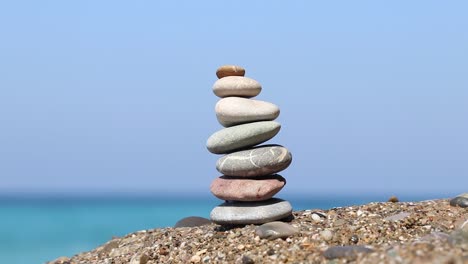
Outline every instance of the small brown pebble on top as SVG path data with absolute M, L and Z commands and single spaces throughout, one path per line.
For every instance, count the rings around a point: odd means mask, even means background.
M 245 69 L 239 66 L 233 65 L 224 65 L 220 67 L 219 67 L 216 72 L 217 77 L 220 79 L 224 77 L 231 76 L 244 76 L 245 74 Z
M 399 200 L 396 196 L 391 196 L 388 200 L 388 202 L 396 203 L 400 201 Z

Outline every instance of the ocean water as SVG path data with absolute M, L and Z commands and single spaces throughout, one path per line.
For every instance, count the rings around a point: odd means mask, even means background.
M 0 198 L 0 263 L 14 263 L 18 264 L 43 263 L 54 259 L 60 256 L 71 256 L 80 252 L 90 250 L 116 236 L 120 236 L 140 230 L 172 226 L 180 219 L 187 216 L 200 216 L 208 218 L 212 208 L 221 202 L 215 198 L 207 197 L 194 197 L 178 198 L 166 196 L 162 197 L 94 197 L 90 196 L 58 197 L 34 197 L 10 196 Z M 281 197 L 290 201 L 296 211 L 315 208 L 326 209 L 334 207 L 362 204 L 374 201 L 386 201 L 389 196 L 377 196 L 312 197 L 308 198 L 300 197 Z M 404 197 L 402 200 L 412 201 L 443 197 L 426 196 Z

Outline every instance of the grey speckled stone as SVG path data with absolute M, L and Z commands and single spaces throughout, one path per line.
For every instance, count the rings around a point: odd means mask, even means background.
M 463 193 L 465 194 L 461 194 L 454 198 L 450 200 L 450 205 L 453 206 L 457 206 L 465 208 L 468 207 L 468 193 Z
M 211 153 L 218 154 L 224 154 L 244 148 L 251 147 L 264 142 L 274 137 L 280 130 L 281 126 L 278 122 L 272 121 L 261 121 L 252 123 L 244 124 L 222 129 L 223 130 L 218 131 L 211 135 L 207 141 L 207 148 Z
M 206 225 L 211 224 L 211 221 L 208 219 L 202 217 L 194 216 L 189 216 L 191 217 L 186 217 L 180 220 L 176 223 L 174 227 L 176 228 L 181 227 L 193 227 Z
M 363 246 L 332 246 L 327 249 L 323 254 L 325 258 L 330 259 L 341 258 L 345 258 L 351 260 L 356 259 L 359 253 L 361 253 L 365 254 L 373 252 L 373 249 Z
M 260 202 L 226 202 L 214 208 L 211 212 L 210 217 L 213 222 L 221 225 L 240 224 L 261 224 L 286 218 L 292 214 L 292 208 L 289 202 L 281 199 L 273 198 L 268 200 Z
M 253 79 L 247 77 L 237 76 L 227 76 L 216 81 L 213 86 L 213 92 L 219 97 L 227 97 L 232 96 L 245 97 L 249 98 L 258 95 L 261 91 L 262 87 L 261 87 L 260 83 Z
M 292 163 L 292 154 L 285 148 L 278 145 L 265 145 L 250 149 L 231 153 L 222 157 L 217 161 L 216 168 L 218 171 L 225 175 L 231 176 L 250 177 L 254 177 L 272 174 L 279 172 L 287 168 Z
M 269 222 L 257 227 L 256 230 L 256 234 L 261 238 L 272 240 L 276 239 L 277 238 L 286 238 L 294 235 L 300 231 L 295 227 L 286 223 L 278 221 L 273 221 L 275 222 Z
M 236 177 L 222 176 L 214 180 L 210 186 L 210 190 L 214 196 L 222 200 L 235 201 L 263 201 L 271 198 L 283 188 L 286 182 L 284 178 L 279 175 L 270 175 L 252 179 L 241 177 Z
M 270 121 L 275 119 L 279 116 L 280 112 L 279 107 L 269 102 L 262 101 L 249 99 L 238 97 L 227 97 L 219 100 L 215 107 L 216 116 L 220 124 L 226 127 L 241 124 L 259 121 Z

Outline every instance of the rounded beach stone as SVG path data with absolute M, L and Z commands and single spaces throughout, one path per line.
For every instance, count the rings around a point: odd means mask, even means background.
M 269 222 L 257 227 L 255 231 L 257 235 L 261 238 L 272 240 L 276 239 L 277 238 L 286 238 L 294 235 L 300 231 L 295 227 L 286 223 L 278 221 L 273 221 L 275 222 Z
M 209 138 L 206 145 L 208 150 L 212 153 L 217 154 L 223 154 L 232 152 L 241 149 L 254 146 L 264 142 L 274 137 L 280 130 L 281 126 L 278 122 L 272 121 L 262 121 L 239 125 L 223 129 L 214 133 Z
M 186 217 L 180 220 L 176 223 L 174 227 L 176 228 L 181 227 L 193 227 L 206 225 L 211 224 L 211 221 L 208 219 L 202 217 L 194 216 L 189 216 L 191 217 Z
M 272 174 L 279 172 L 287 168 L 292 163 L 292 155 L 287 149 L 279 145 L 266 145 L 231 153 L 222 157 L 217 161 L 216 168 L 218 171 L 225 175 L 232 176 L 249 177 L 253 177 Z
M 253 79 L 247 77 L 237 76 L 229 76 L 217 80 L 213 86 L 213 92 L 219 97 L 227 97 L 231 96 L 246 97 L 250 98 L 255 96 L 260 93 L 262 88 L 259 82 Z
M 213 222 L 221 225 L 238 224 L 261 224 L 286 218 L 292 214 L 292 207 L 288 201 L 276 198 L 273 198 L 265 201 L 255 202 L 226 202 L 214 208 L 211 212 L 210 217 Z
M 218 78 L 221 78 L 229 76 L 244 76 L 245 74 L 245 69 L 239 66 L 233 65 L 223 65 L 217 69 L 216 74 Z
M 216 116 L 220 124 L 226 127 L 241 124 L 259 121 L 270 121 L 275 119 L 279 116 L 280 112 L 279 107 L 271 103 L 263 101 L 250 99 L 239 97 L 227 97 L 218 101 L 215 107 Z
M 325 251 L 323 253 L 324 257 L 328 259 L 343 258 L 353 260 L 357 258 L 358 254 L 365 254 L 373 252 L 374 250 L 365 246 L 357 245 L 353 245 L 355 246 L 334 246 L 330 247 Z
M 451 206 L 455 206 L 464 207 L 462 208 L 468 207 L 468 193 L 463 193 L 465 194 L 461 194 L 450 200 L 450 204 Z
M 222 200 L 237 201 L 263 201 L 271 198 L 283 188 L 287 181 L 281 175 L 269 175 L 253 179 L 238 177 L 222 176 L 214 180 L 211 185 L 210 189 L 213 195 Z

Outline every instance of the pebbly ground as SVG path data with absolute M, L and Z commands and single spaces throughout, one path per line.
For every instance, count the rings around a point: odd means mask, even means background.
M 448 200 L 430 200 L 419 202 L 371 203 L 366 205 L 335 208 L 328 210 L 314 209 L 294 212 L 290 224 L 298 228 L 298 233 L 285 239 L 280 238 L 273 240 L 261 239 L 255 232 L 256 225 L 233 227 L 223 227 L 213 224 L 198 227 L 164 228 L 136 232 L 120 238 L 115 238 L 92 251 L 81 253 L 71 258 L 60 258 L 49 263 L 95 263 L 118 264 L 122 263 L 141 264 L 168 263 L 351 263 L 468 263 L 468 208 L 450 206 Z

